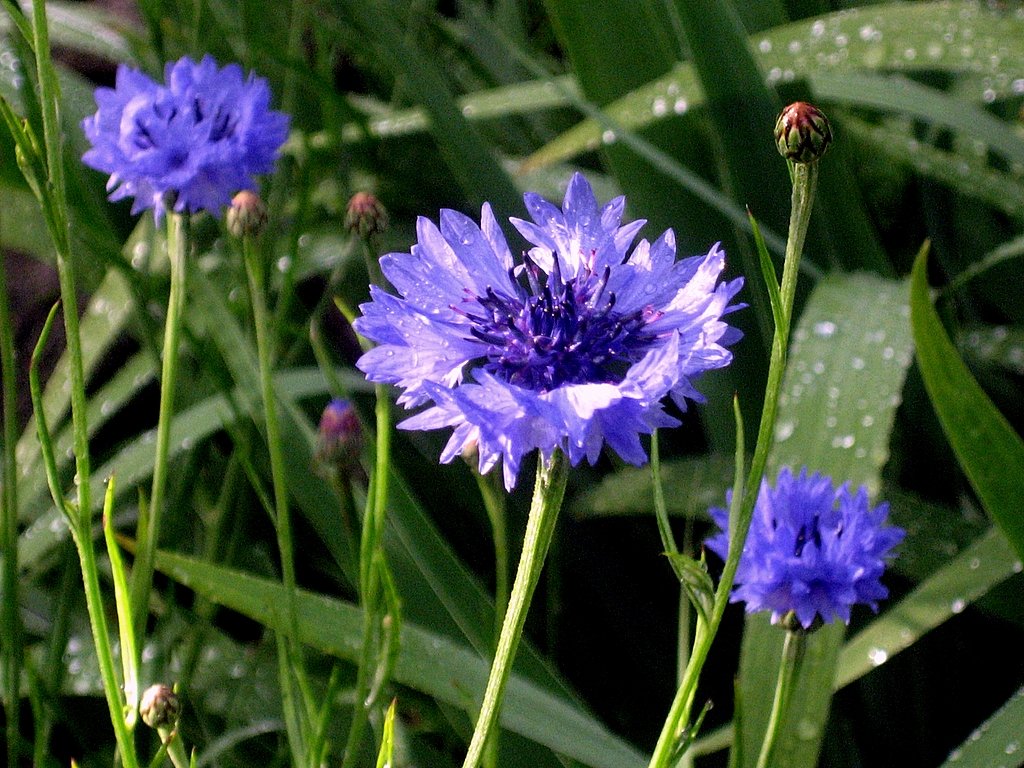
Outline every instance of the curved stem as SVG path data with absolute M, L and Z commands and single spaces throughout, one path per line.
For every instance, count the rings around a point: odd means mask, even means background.
M 164 508 L 168 471 L 170 436 L 173 418 L 179 344 L 185 295 L 188 225 L 187 214 L 169 213 L 167 217 L 167 250 L 170 263 L 170 284 L 161 363 L 161 388 L 154 464 L 148 516 L 141 515 L 137 534 L 138 546 L 132 577 L 131 602 L 134 612 L 134 629 L 136 640 L 144 635 L 153 574 L 154 560 Z M 128 702 L 132 707 L 138 702 Z
M 754 506 L 773 442 L 779 395 L 786 364 L 788 343 L 799 265 L 810 216 L 817 180 L 818 169 L 816 162 L 794 165 L 791 220 L 780 290 L 781 314 L 773 340 L 765 397 L 756 445 L 742 501 L 734 497 L 730 518 L 736 518 L 735 535 L 730 537 L 730 549 L 716 593 L 713 611 L 707 623 L 699 622 L 693 651 L 649 764 L 650 768 L 667 768 L 671 763 L 678 738 L 689 722 L 693 699 L 701 671 L 724 614 L 752 517 Z
M 787 631 L 785 637 L 773 704 L 765 736 L 756 766 L 756 768 L 767 768 L 771 764 L 776 739 L 781 731 L 796 678 L 806 647 L 806 635 L 799 631 Z
M 522 551 L 505 619 L 503 624 L 480 712 L 462 768 L 477 768 L 489 736 L 498 718 L 501 702 L 521 635 L 532 596 L 538 582 L 552 537 L 564 494 L 568 470 L 567 458 L 557 449 L 549 461 L 540 460 Z

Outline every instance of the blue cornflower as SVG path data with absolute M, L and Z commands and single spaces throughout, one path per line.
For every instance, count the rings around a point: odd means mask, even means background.
M 205 56 L 198 64 L 187 57 L 166 65 L 165 84 L 158 84 L 143 73 L 122 64 L 117 69 L 115 88 L 96 89 L 97 112 L 83 120 L 83 129 L 92 146 L 83 156 L 83 163 L 111 175 L 107 186 L 111 200 L 134 197 L 133 214 L 152 207 L 159 222 L 168 206 L 179 212 L 206 210 L 216 216 L 236 192 L 255 188 L 254 175 L 271 171 L 277 152 L 288 136 L 289 116 L 270 109 L 270 92 L 267 81 L 251 74 L 247 77 L 236 63 L 220 68 L 211 56 Z
M 889 504 L 883 503 L 871 508 L 865 487 L 852 494 L 847 483 L 836 489 L 830 477 L 816 473 L 809 475 L 804 467 L 796 478 L 788 467 L 780 471 L 774 489 L 763 479 L 749 532 L 737 572 L 731 602 L 745 602 L 748 614 L 770 609 L 775 624 L 792 611 L 803 628 L 810 628 L 817 616 L 826 624 L 837 618 L 848 624 L 852 605 L 862 603 L 877 611 L 877 601 L 889 596 L 880 579 L 893 548 L 903 539 L 906 531 L 886 524 Z M 728 552 L 728 511 L 724 508 L 712 508 L 709 513 L 723 531 L 707 541 L 707 546 L 724 559 Z
M 489 205 L 483 205 L 480 225 L 458 212 L 442 209 L 439 228 L 425 217 L 417 221 L 417 242 L 408 253 L 390 253 L 381 258 L 382 270 L 401 296 L 396 297 L 375 286 L 354 327 L 379 344 L 356 363 L 371 381 L 395 384 L 404 390 L 398 401 L 409 408 L 430 402 L 430 407 L 398 425 L 406 429 L 455 428 L 440 458 L 445 463 L 474 446 L 478 450 L 480 472 L 488 472 L 501 458 L 506 488 L 513 488 L 523 456 L 536 448 L 548 459 L 556 448 L 565 452 L 574 466 L 584 457 L 595 463 L 604 442 L 627 461 L 639 465 L 647 459 L 638 435 L 680 423 L 664 411 L 661 401 L 668 394 L 683 409 L 686 399 L 702 400 L 691 382 L 704 371 L 725 366 L 732 360 L 727 346 L 741 335 L 720 318 L 740 305 L 730 305 L 743 279 L 717 284 L 726 257 L 716 244 L 708 254 L 675 262 L 675 239 L 670 229 L 652 244 L 642 239 L 627 256 L 627 250 L 644 221 L 619 225 L 626 201 L 620 196 L 600 208 L 586 179 L 578 173 L 571 180 L 561 210 L 532 192 L 523 197 L 534 222 L 510 220 L 533 245 L 517 265 Z

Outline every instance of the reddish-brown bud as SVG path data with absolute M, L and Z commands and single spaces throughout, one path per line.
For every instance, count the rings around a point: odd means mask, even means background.
M 774 133 L 779 152 L 786 158 L 798 163 L 808 163 L 816 161 L 823 155 L 832 141 L 832 132 L 828 119 L 817 107 L 805 102 L 794 102 L 783 109 L 777 120 Z
M 366 192 L 357 192 L 349 201 L 346 213 L 345 226 L 352 233 L 364 238 L 377 234 L 383 233 L 387 228 L 389 223 L 387 211 L 377 198 L 373 194 Z

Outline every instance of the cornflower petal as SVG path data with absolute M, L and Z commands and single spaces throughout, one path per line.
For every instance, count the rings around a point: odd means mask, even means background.
M 144 74 L 125 65 L 118 66 L 114 88 L 98 88 L 95 94 L 97 112 L 83 120 L 82 127 L 92 147 L 83 154 L 84 164 L 109 174 L 108 187 L 110 200 L 134 197 L 132 213 L 152 208 L 158 222 L 169 207 L 178 212 L 207 210 L 216 217 L 237 191 L 255 189 L 255 175 L 272 171 L 277 153 L 288 135 L 289 116 L 270 109 L 270 91 L 265 79 L 246 75 L 236 63 L 220 68 L 212 57 L 206 56 L 198 63 L 186 57 L 165 66 L 165 84 L 158 84 Z
M 627 252 L 644 221 L 621 224 L 624 197 L 600 206 L 584 176 L 575 174 L 560 209 L 532 192 L 523 197 L 534 221 L 510 220 L 532 246 L 517 264 L 489 205 L 484 204 L 479 225 L 459 212 L 442 210 L 438 226 L 423 217 L 417 221 L 417 242 L 408 252 L 383 255 L 381 267 L 399 295 L 373 288 L 355 330 L 379 344 L 356 363 L 370 380 L 400 386 L 399 402 L 409 408 L 427 404 L 426 409 L 399 424 L 404 429 L 454 428 L 440 459 L 445 463 L 473 447 L 478 452 L 480 471 L 489 471 L 501 460 L 506 487 L 513 488 L 523 457 L 537 449 L 545 458 L 562 449 L 574 465 L 585 458 L 593 464 L 606 444 L 628 462 L 641 465 L 647 458 L 639 436 L 679 423 L 662 406 L 666 394 L 681 404 L 701 397 L 692 384 L 703 372 L 729 364 L 732 354 L 726 347 L 741 336 L 721 318 L 743 305 L 731 303 L 743 281 L 717 282 L 726 262 L 717 244 L 708 254 L 676 263 L 674 233 L 667 231 L 651 245 L 644 240 Z

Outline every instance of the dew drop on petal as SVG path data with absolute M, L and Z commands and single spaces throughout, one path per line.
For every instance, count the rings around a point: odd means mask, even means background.
M 950 608 L 953 614 L 957 614 L 962 613 L 966 606 L 966 601 L 962 598 L 957 598 L 952 601 Z

